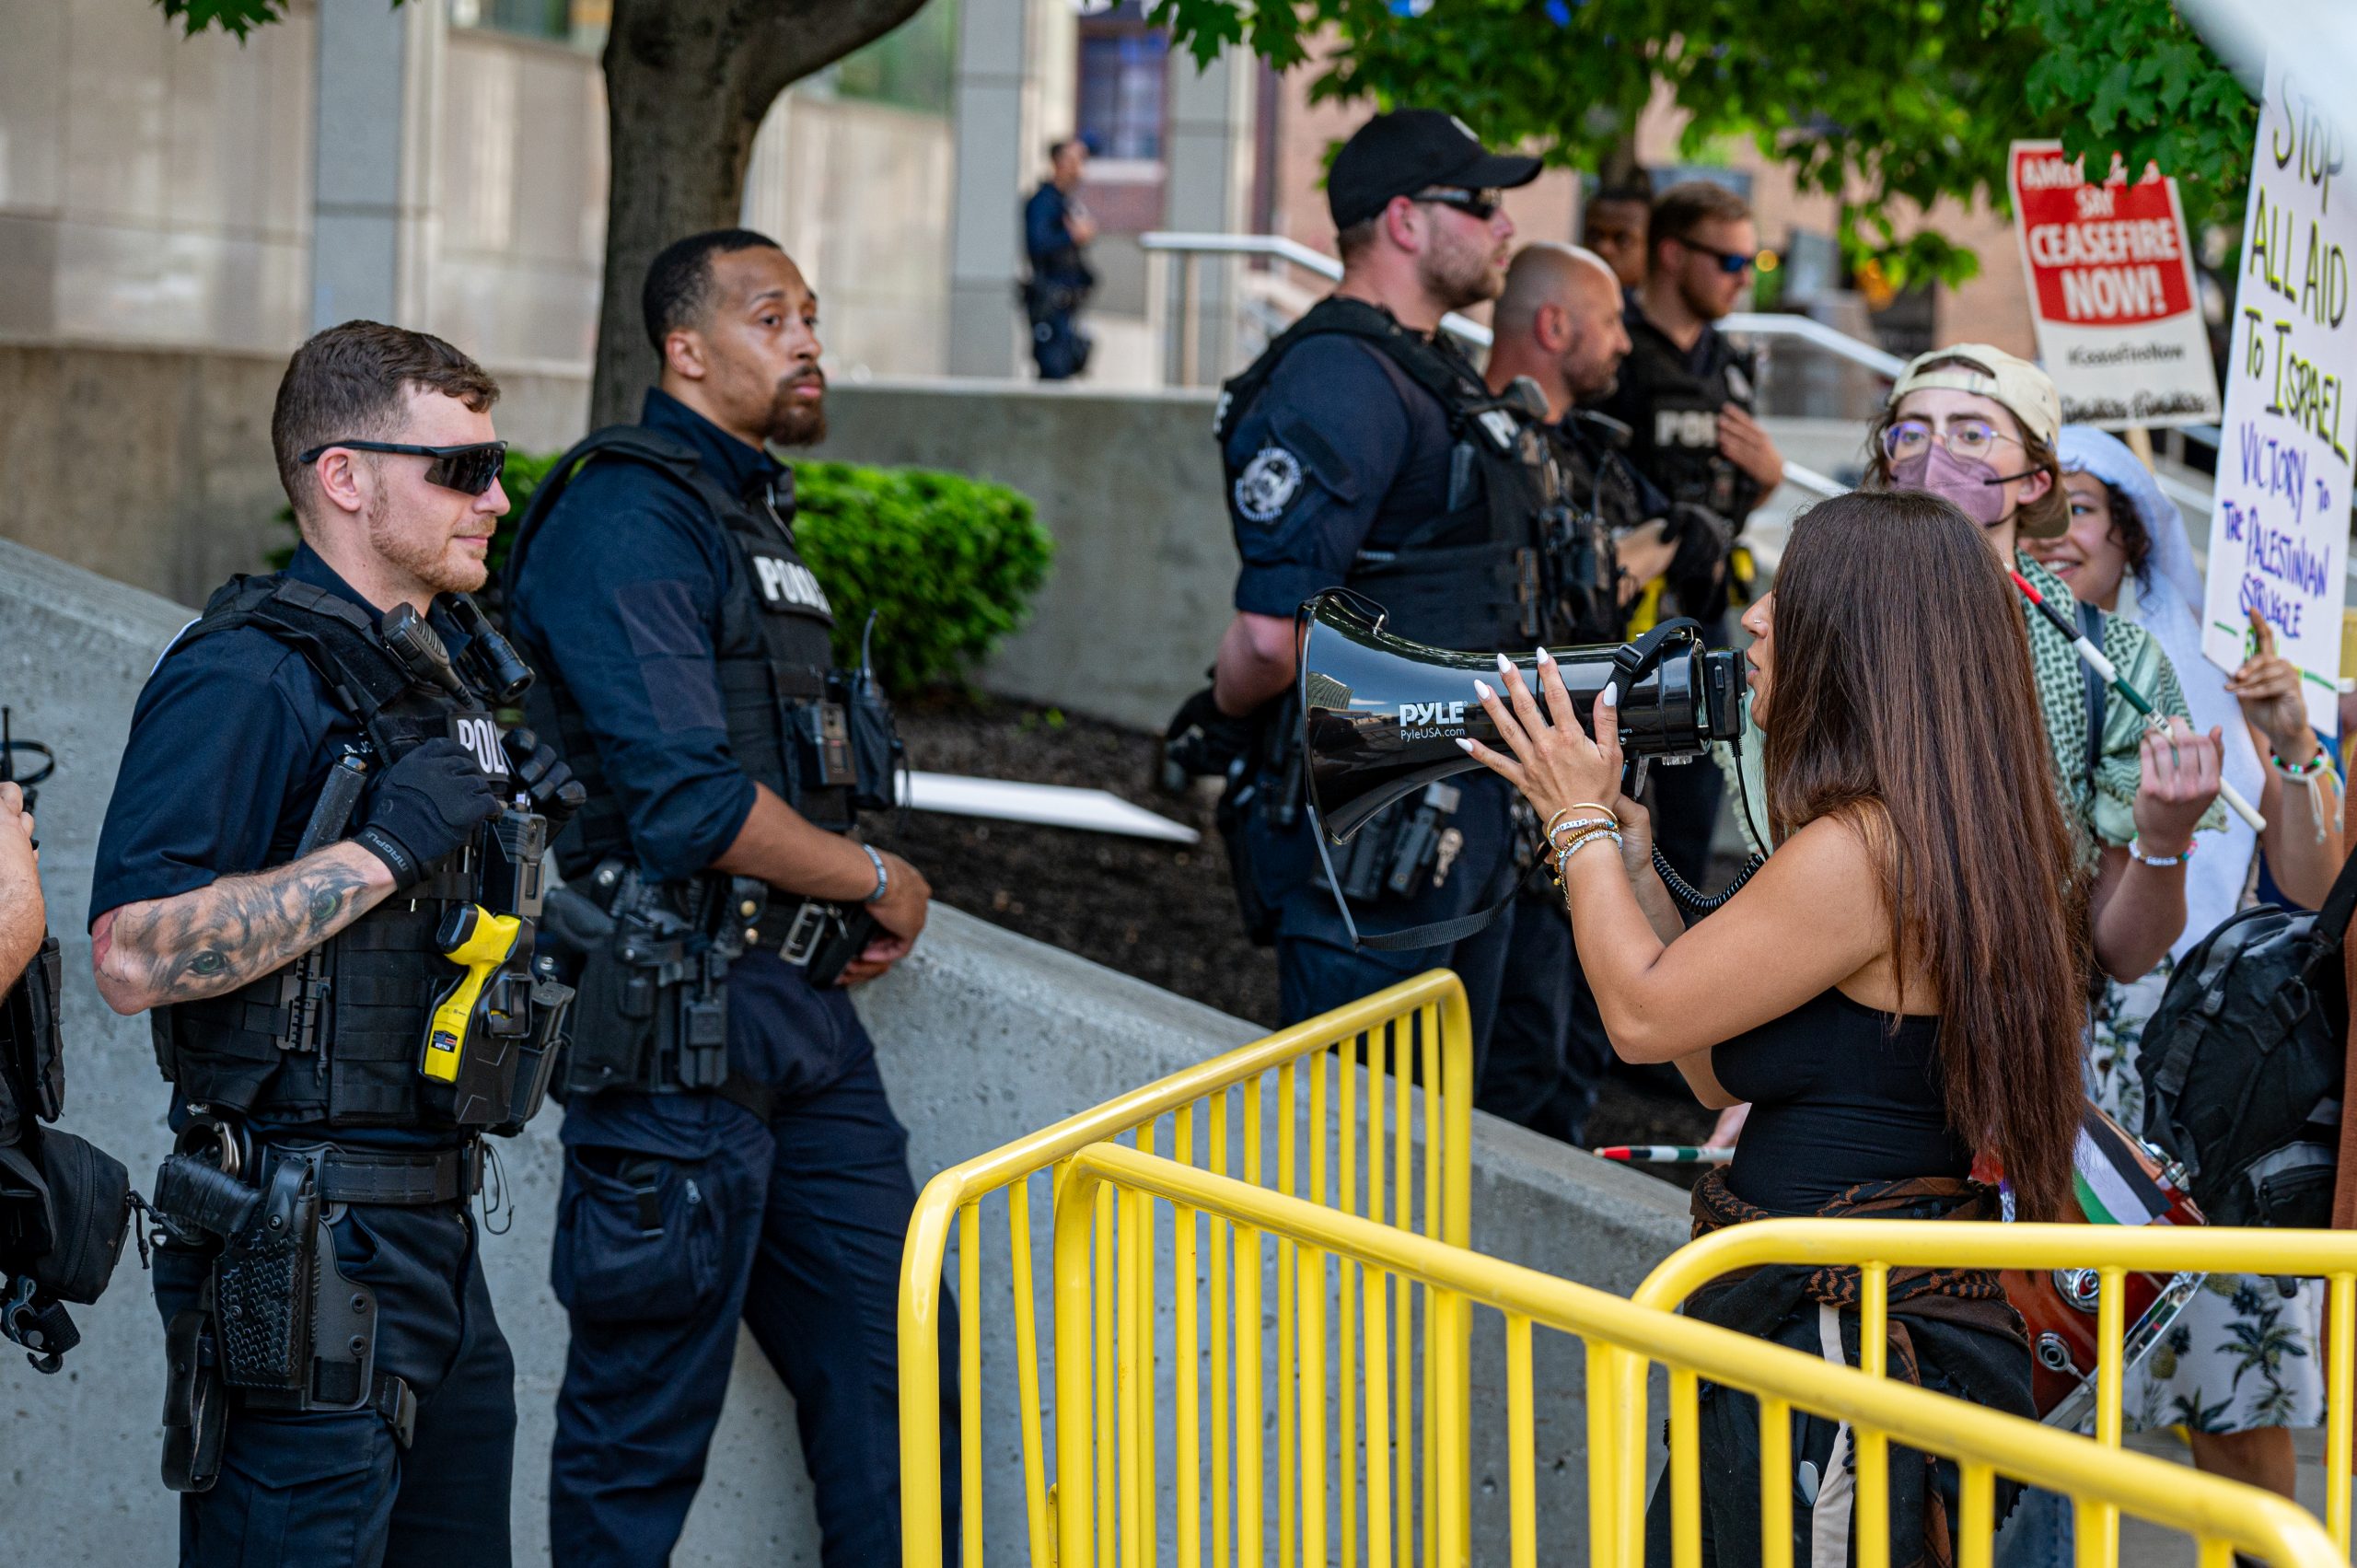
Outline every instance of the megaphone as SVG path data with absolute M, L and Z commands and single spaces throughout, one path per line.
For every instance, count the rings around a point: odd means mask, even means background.
M 1382 609 L 1351 590 L 1333 588 L 1303 604 L 1299 617 L 1298 693 L 1310 806 L 1329 842 L 1342 844 L 1385 807 L 1434 782 L 1481 767 L 1455 743 L 1463 736 L 1504 749 L 1471 687 L 1477 677 L 1497 681 L 1496 655 L 1437 649 L 1386 633 Z M 1693 621 L 1664 621 L 1635 642 L 1549 649 L 1585 728 L 1596 699 L 1608 683 L 1619 683 L 1620 744 L 1630 758 L 1688 759 L 1739 736 L 1744 683 L 1739 654 L 1705 648 Z M 1536 692 L 1535 654 L 1516 660 Z

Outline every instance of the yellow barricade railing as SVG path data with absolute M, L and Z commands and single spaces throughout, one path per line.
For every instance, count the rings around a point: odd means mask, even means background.
M 1772 1264 L 1856 1266 L 1861 1270 L 1861 1358 L 1867 1374 L 1882 1374 L 1887 1327 L 1888 1270 L 1894 1266 L 2095 1270 L 2098 1275 L 2096 1441 L 2116 1449 L 2122 1439 L 2124 1274 L 2194 1272 L 2325 1278 L 2328 1284 L 2327 1324 L 2327 1527 L 2344 1561 L 2351 1536 L 2352 1330 L 2357 1330 L 2357 1232 L 1860 1219 L 1773 1219 L 1730 1226 L 1689 1243 L 1662 1262 L 1632 1295 L 1636 1304 L 1675 1309 L 1702 1285 L 1731 1271 Z M 1622 1368 L 1623 1442 L 1618 1452 L 1642 1454 L 1643 1366 L 1640 1364 Z M 2081 1519 L 2082 1531 L 2094 1530 L 2093 1562 L 2116 1562 L 2117 1527 L 2107 1507 Z M 1862 1504 L 1887 1461 L 1882 1445 L 1861 1441 L 1856 1451 Z M 1616 1479 L 1624 1498 L 1643 1489 L 1641 1460 Z
M 1097 1234 L 1101 1206 L 1169 1207 L 1183 1259 L 1202 1221 L 1234 1237 L 1232 1267 L 1202 1282 L 1182 1263 L 1175 1307 L 1209 1283 L 1214 1325 L 1232 1311 L 1238 1335 L 1259 1342 L 1260 1298 L 1244 1285 L 1261 1277 L 1270 1241 L 1290 1249 L 1301 1362 L 1297 1497 L 1303 1501 L 1297 1539 L 1274 1542 L 1241 1505 L 1211 1542 L 1210 1563 L 1356 1564 L 1353 1477 L 1364 1480 L 1365 1562 L 1415 1562 L 1405 1532 L 1393 1536 L 1383 1485 L 1390 1443 L 1410 1444 L 1406 1427 L 1386 1434 L 1382 1360 L 1369 1357 L 1363 1387 L 1347 1354 L 1333 1360 L 1337 1413 L 1361 1403 L 1367 1416 L 1363 1439 L 1345 1430 L 1329 1442 L 1325 1303 L 1357 1271 L 1364 1271 L 1368 1340 L 1380 1340 L 1386 1281 L 1420 1286 L 1443 1321 L 1463 1328 L 1477 1305 L 1504 1315 L 1509 1562 L 1516 1568 L 1538 1563 L 1532 1328 L 1573 1334 L 1586 1342 L 1589 1562 L 1636 1563 L 1643 1503 L 1617 1481 L 1642 1469 L 1614 1465 L 1627 1397 L 1616 1371 L 1658 1360 L 1669 1368 L 1676 1563 L 1700 1562 L 1700 1503 L 1694 1411 L 1700 1380 L 1752 1394 L 1761 1411 L 1761 1559 L 1766 1568 L 1792 1568 L 1792 1415 L 1804 1411 L 1847 1423 L 1857 1436 L 1955 1459 L 1962 1475 L 1959 1568 L 1988 1568 L 1994 1528 L 1994 1483 L 2000 1475 L 2072 1494 L 2082 1514 L 2123 1512 L 2196 1537 L 2202 1568 L 2226 1568 L 2236 1550 L 2285 1568 L 2320 1568 L 2344 1561 L 2311 1516 L 2279 1496 L 1922 1390 L 1367 1220 L 1117 1145 L 1097 1144 L 1071 1158 L 1056 1202 L 1054 1244 L 1058 1561 L 1063 1568 L 1131 1568 L 1152 1563 L 1162 1535 L 1161 1486 L 1172 1481 L 1177 1559 L 1190 1568 L 1203 1562 L 1200 1513 L 1187 1504 L 1206 1478 L 1215 1504 L 1230 1485 L 1225 1458 L 1180 1438 L 1167 1476 L 1124 1434 L 1107 1454 L 1108 1414 L 1131 1411 L 1157 1377 L 1157 1288 L 1131 1252 L 1108 1257 Z M 1467 1561 L 1465 1491 L 1444 1485 L 1437 1538 L 1427 1534 L 1422 1562 L 1454 1568 Z M 1860 1474 L 1856 1562 L 1887 1568 L 1887 1500 Z M 1246 1423 L 1259 1417 L 1239 1392 L 1259 1370 L 1251 1357 L 1236 1362 L 1238 1461 Z M 1123 1320 L 1109 1364 L 1092 1330 L 1109 1298 Z M 1200 1394 L 1181 1375 L 1176 1384 L 1182 1416 Z M 1167 1365 L 1178 1376 L 1194 1365 L 1183 1342 Z M 1443 1356 L 1462 1354 L 1445 1332 L 1436 1342 Z M 1870 1494 L 1886 1506 L 1870 1518 Z
M 898 1330 L 903 1554 L 905 1568 L 940 1568 L 944 1551 L 940 1336 L 944 1264 L 954 1233 L 958 1253 L 960 1563 L 978 1568 L 984 1562 L 981 1405 L 983 1199 L 1004 1193 L 1028 1560 L 1038 1568 L 1053 1562 L 1031 1220 L 1031 1177 L 1062 1167 L 1079 1149 L 1129 1135 L 1146 1153 L 1166 1146 L 1180 1161 L 1261 1183 L 1461 1245 L 1469 1239 L 1470 1030 L 1463 985 L 1452 972 L 1434 970 L 1128 1094 L 935 1176 L 920 1194 L 903 1252 Z M 1096 1316 L 1064 1326 L 1109 1370 L 1117 1343 L 1136 1342 L 1139 1314 L 1153 1301 L 1154 1237 L 1108 1201 L 1094 1242 L 1142 1284 L 1141 1294 L 1100 1302 Z M 1189 1443 L 1199 1353 L 1209 1350 L 1216 1450 L 1226 1462 L 1229 1322 L 1215 1318 L 1205 1346 L 1191 1313 L 1179 1318 L 1184 1370 L 1178 1443 Z M 1115 1460 L 1152 1467 L 1159 1427 L 1150 1382 L 1106 1417 L 1102 1493 L 1109 1498 Z M 1234 1429 L 1237 1460 L 1259 1477 L 1262 1462 L 1258 1307 L 1250 1315 L 1250 1376 L 1240 1368 L 1233 1397 L 1255 1419 Z M 1426 1493 L 1465 1469 L 1462 1420 L 1428 1425 L 1422 1473 Z M 1425 1405 L 1464 1403 L 1460 1353 L 1457 1383 L 1436 1387 L 1433 1324 L 1420 1347 L 1402 1325 L 1395 1350 L 1403 1366 L 1422 1350 Z M 1291 1365 L 1295 1278 L 1279 1279 L 1282 1364 Z M 1276 1432 L 1279 1458 L 1288 1464 L 1298 1438 L 1287 1403 Z M 1264 1503 L 1256 1485 L 1232 1499 L 1257 1522 Z M 1215 1235 L 1208 1256 L 1224 1289 L 1225 1249 Z M 1289 1531 L 1295 1499 L 1281 1486 L 1277 1512 Z M 1197 1257 L 1190 1237 L 1176 1265 L 1191 1272 Z M 1235 1287 L 1257 1303 L 1259 1272 Z M 1413 1459 L 1403 1444 L 1399 1462 L 1404 1488 Z

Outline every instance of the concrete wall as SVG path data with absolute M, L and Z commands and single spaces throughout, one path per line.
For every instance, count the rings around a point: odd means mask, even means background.
M 946 909 L 939 909 L 916 955 L 862 997 L 920 1177 L 1250 1038 L 1251 1027 Z M 69 1126 L 103 1143 L 144 1182 L 166 1151 L 165 1089 L 155 1074 L 145 1020 L 107 1013 L 89 984 L 84 923 L 92 857 L 132 703 L 157 654 L 189 614 L 177 605 L 0 541 L 0 696 L 17 710 L 18 733 L 55 747 L 60 769 L 40 801 L 44 878 L 53 928 L 66 940 Z M 60 1377 L 41 1378 L 13 1352 L 0 1353 L 0 1508 L 15 1559 L 68 1568 L 168 1559 L 174 1506 L 157 1481 L 159 1330 L 135 1261 L 126 1261 L 106 1300 L 80 1315 L 87 1342 Z M 1502 1256 L 1624 1292 L 1685 1236 L 1681 1196 L 1669 1187 L 1477 1115 L 1473 1198 L 1478 1244 Z M 516 1211 L 511 1232 L 485 1242 L 493 1289 L 517 1356 L 521 1422 L 514 1520 L 520 1561 L 544 1559 L 545 1455 L 566 1331 L 545 1279 L 559 1167 L 554 1111 L 503 1149 Z M 740 1342 L 737 1378 L 679 1561 L 816 1562 L 814 1530 L 789 1400 L 749 1339 Z M 990 1416 L 984 1504 L 994 1557 L 1018 1551 L 1017 1459 L 1003 1273 L 986 1270 L 983 1395 Z M 1582 1422 L 1574 1347 L 1541 1342 L 1540 1471 L 1550 1539 L 1577 1541 Z M 1495 1523 L 1490 1480 L 1503 1485 L 1496 1323 L 1478 1332 L 1476 1504 Z

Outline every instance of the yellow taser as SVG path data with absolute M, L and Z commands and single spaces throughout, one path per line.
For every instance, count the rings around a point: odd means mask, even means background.
M 476 904 L 456 907 L 445 917 L 435 940 L 446 958 L 466 970 L 435 1008 L 420 1068 L 426 1078 L 450 1084 L 457 1080 L 470 1021 L 489 977 L 510 958 L 520 937 L 523 921 L 515 916 L 493 914 Z

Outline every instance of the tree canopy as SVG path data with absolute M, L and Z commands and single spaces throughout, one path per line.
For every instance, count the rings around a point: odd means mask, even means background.
M 1626 146 L 1658 90 L 1688 116 L 1682 152 L 1699 159 L 1729 136 L 1744 137 L 1793 171 L 1801 188 L 1841 202 L 1841 238 L 1854 259 L 1875 258 L 1894 282 L 1969 277 L 1977 261 L 1922 222 L 1922 214 L 1943 197 L 2004 206 L 2005 149 L 2016 137 L 2056 136 L 2096 170 L 2117 155 L 2137 170 L 2152 160 L 2179 180 L 2191 221 L 2235 221 L 2257 116 L 2254 99 L 2165 0 L 1434 0 L 1427 10 L 1394 0 L 1151 0 L 1151 15 L 1202 60 L 1240 43 L 1282 69 L 1310 64 L 1319 72 L 1314 97 L 1448 109 L 1492 141 L 1536 144 L 1553 163 L 1596 170 Z

